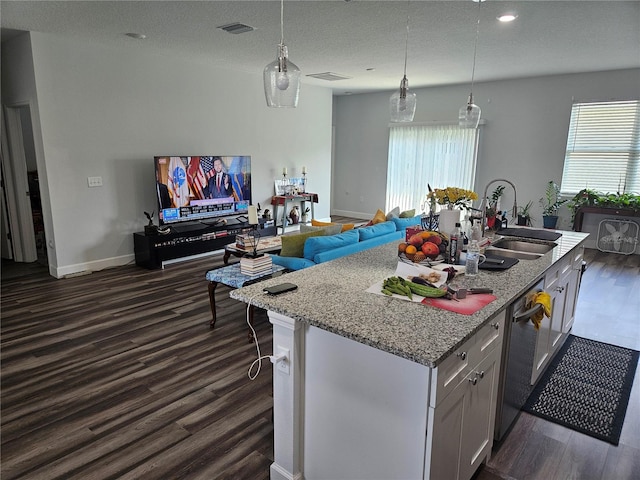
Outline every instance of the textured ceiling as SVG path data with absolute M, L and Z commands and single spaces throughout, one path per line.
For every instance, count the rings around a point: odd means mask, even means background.
M 447 1 L 357 1 L 315 1 L 289 0 L 284 3 L 285 38 L 291 60 L 303 71 L 304 83 L 333 88 L 335 95 L 396 89 L 402 76 L 407 15 L 409 10 L 410 26 L 407 74 L 411 88 L 470 82 L 478 12 L 480 16 L 476 81 L 640 67 L 640 1 L 507 1 L 489 0 L 479 6 L 471 0 Z M 15 34 L 15 30 L 53 33 L 88 41 L 147 51 L 162 51 L 229 68 L 260 74 L 265 65 L 274 60 L 280 36 L 280 1 L 44 1 L 2 0 L 0 7 L 3 40 Z M 240 22 L 254 27 L 254 31 L 234 36 L 215 27 Z M 330 82 L 305 75 L 329 72 L 352 78 Z M 517 21 L 509 24 L 500 24 L 495 18 L 506 11 L 518 13 Z M 125 35 L 128 31 L 147 35 L 146 40 L 135 40 Z

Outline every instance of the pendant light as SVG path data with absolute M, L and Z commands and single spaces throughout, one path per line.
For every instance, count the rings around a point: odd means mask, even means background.
M 407 3 L 407 16 L 404 65 L 404 75 L 400 84 L 400 89 L 392 94 L 390 98 L 390 114 L 392 122 L 412 122 L 413 120 L 416 108 L 416 96 L 415 92 L 409 92 L 408 80 L 406 74 L 409 28 L 409 0 Z
M 480 5 L 485 0 L 472 0 L 478 3 L 478 10 L 476 26 L 476 33 L 474 46 L 473 63 L 471 81 L 471 90 L 466 104 L 459 109 L 459 126 L 465 128 L 477 128 L 480 120 L 481 110 L 478 106 L 473 103 L 473 89 L 475 72 L 477 48 L 479 32 L 480 14 Z
M 283 14 L 284 6 L 284 0 L 281 0 L 281 13 L 280 17 L 281 33 L 281 39 L 277 49 L 277 56 L 276 60 L 265 67 L 263 73 L 264 88 L 267 105 L 270 107 L 297 107 L 300 87 L 300 79 L 301 73 L 298 67 L 288 59 L 288 49 L 284 42 L 284 18 Z

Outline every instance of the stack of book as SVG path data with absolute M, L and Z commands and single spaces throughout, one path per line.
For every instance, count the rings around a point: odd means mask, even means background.
M 257 275 L 263 273 L 272 271 L 272 258 L 268 255 L 263 255 L 257 257 L 245 256 L 240 259 L 240 269 L 242 274 L 247 275 Z
M 256 244 L 257 239 L 253 236 L 246 234 L 236 235 L 236 248 L 247 250 L 252 250 Z

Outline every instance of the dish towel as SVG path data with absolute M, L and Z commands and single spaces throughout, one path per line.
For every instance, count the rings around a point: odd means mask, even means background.
M 532 292 L 528 294 L 526 298 L 526 309 L 532 308 L 535 304 L 541 304 L 543 307 L 543 309 L 532 316 L 531 320 L 536 330 L 539 330 L 544 314 L 549 318 L 551 317 L 551 298 L 549 294 L 543 291 L 537 292 Z

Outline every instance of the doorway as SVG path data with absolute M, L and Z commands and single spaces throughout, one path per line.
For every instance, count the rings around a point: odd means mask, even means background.
M 16 263 L 30 263 L 37 262 L 43 265 L 48 265 L 42 203 L 32 123 L 31 110 L 29 105 L 3 107 L 4 119 L 2 131 L 2 146 L 0 159 L 2 170 L 2 258 Z

